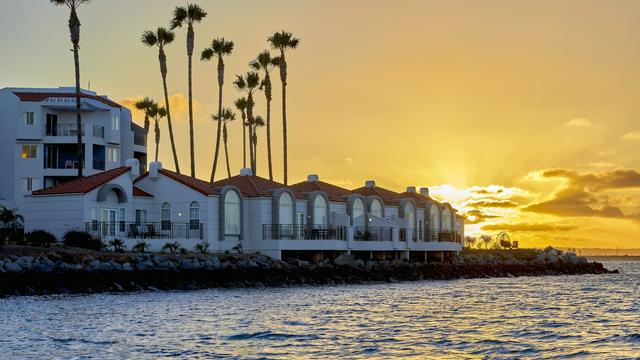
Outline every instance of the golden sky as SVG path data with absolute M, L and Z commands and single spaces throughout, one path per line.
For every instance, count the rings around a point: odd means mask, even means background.
M 300 48 L 289 54 L 288 114 L 291 180 L 300 181 L 309 173 L 318 173 L 322 179 L 350 188 L 361 186 L 367 178 L 396 191 L 409 185 L 430 186 L 434 197 L 451 202 L 469 216 L 468 234 L 495 233 L 505 229 L 524 246 L 606 247 L 640 248 L 640 40 L 640 1 L 431 1 L 325 0 L 223 1 L 199 0 L 210 15 L 196 27 L 196 54 L 215 37 L 223 36 L 236 42 L 234 54 L 228 59 L 224 102 L 228 107 L 238 95 L 231 85 L 234 74 L 246 71 L 248 62 L 266 46 L 266 37 L 283 28 L 302 38 Z M 168 25 L 172 8 L 185 2 L 169 0 L 96 0 L 80 9 L 82 84 L 125 104 L 145 95 L 161 100 L 162 91 L 155 49 L 143 47 L 138 40 L 144 30 Z M 73 66 L 66 23 L 68 12 L 43 0 L 3 0 L 0 5 L 0 86 L 57 86 L 73 83 Z M 194 84 L 197 172 L 200 178 L 209 178 L 215 128 L 208 116 L 217 109 L 216 63 L 202 63 L 194 55 Z M 177 29 L 176 41 L 167 48 L 169 68 L 168 80 L 182 169 L 188 169 L 188 143 L 185 29 Z M 275 174 L 281 180 L 281 123 L 279 79 L 275 73 L 272 129 Z M 241 127 L 239 121 L 229 128 L 232 168 L 237 173 L 241 165 Z M 159 154 L 166 168 L 173 165 L 165 126 Z M 265 131 L 261 132 L 258 175 L 266 175 Z M 264 116 L 264 97 L 257 95 L 257 113 Z

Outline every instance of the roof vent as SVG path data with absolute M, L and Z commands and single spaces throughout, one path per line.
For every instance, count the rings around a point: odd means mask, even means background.
M 319 180 L 319 176 L 316 174 L 310 174 L 309 176 L 308 174 L 307 181 L 310 182 L 318 182 Z
M 424 196 L 429 196 L 429 188 L 427 187 L 421 187 L 420 190 L 420 194 Z
M 372 188 L 376 186 L 376 185 L 374 180 L 369 180 L 365 181 L 365 187 L 368 188 Z
M 157 179 L 158 177 L 159 170 L 163 169 L 162 168 L 162 163 L 160 162 L 151 162 L 149 165 L 149 177 L 152 179 Z
M 241 168 L 240 172 L 240 176 L 251 176 L 253 175 L 252 170 L 251 168 Z
M 414 186 L 409 186 L 408 188 L 407 186 L 406 192 L 409 193 L 416 193 L 416 187 Z

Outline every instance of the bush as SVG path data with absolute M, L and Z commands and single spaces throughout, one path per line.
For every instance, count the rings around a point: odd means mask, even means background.
M 25 239 L 26 243 L 29 245 L 43 247 L 48 247 L 54 244 L 57 240 L 55 236 L 49 232 L 42 230 L 36 230 L 26 234 Z
M 124 252 L 125 247 L 124 246 L 124 241 L 119 239 L 112 239 L 108 244 L 113 247 L 113 251 L 116 252 Z
M 92 237 L 89 233 L 81 231 L 72 230 L 65 233 L 63 237 L 64 245 L 69 247 L 73 247 L 86 249 L 100 251 L 105 247 L 104 243 L 99 239 Z
M 146 241 L 140 240 L 130 249 L 135 252 L 143 253 L 150 248 L 150 245 L 145 242 Z
M 180 244 L 177 242 L 172 242 L 174 243 L 168 242 L 164 244 L 162 248 L 162 251 L 168 250 L 172 253 L 176 253 L 179 249 L 180 248 Z
M 194 250 L 200 252 L 201 254 L 205 254 L 208 252 L 209 246 L 210 246 L 208 242 L 202 242 L 197 244 L 196 245 L 194 249 Z

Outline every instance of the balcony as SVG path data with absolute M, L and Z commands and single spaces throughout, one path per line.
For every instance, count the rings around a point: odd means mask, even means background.
M 78 129 L 77 125 L 73 124 L 56 124 L 58 125 L 47 124 L 47 128 L 46 135 L 49 136 L 70 136 L 75 137 L 78 133 Z M 84 136 L 84 127 L 81 127 L 82 131 L 82 136 Z
M 388 227 L 355 227 L 354 230 L 354 240 L 359 241 L 392 241 L 392 228 Z
M 168 222 L 170 221 L 140 223 L 119 221 L 115 222 L 109 222 L 91 221 L 85 223 L 85 230 L 94 237 L 102 240 L 115 238 L 122 239 L 126 238 L 133 239 L 204 239 L 204 227 L 202 223 L 182 222 Z
M 343 226 L 311 227 L 303 225 L 271 224 L 263 224 L 263 239 L 268 240 L 346 240 L 347 227 Z

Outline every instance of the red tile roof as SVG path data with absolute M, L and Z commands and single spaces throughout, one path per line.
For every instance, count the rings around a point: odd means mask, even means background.
M 54 92 L 14 92 L 15 95 L 19 97 L 21 101 L 32 102 L 41 102 L 49 98 L 54 97 L 75 97 L 75 93 L 65 92 L 66 93 Z M 109 99 L 99 96 L 95 95 L 91 95 L 82 93 L 80 98 L 92 99 L 113 107 L 121 108 L 121 105 Z
M 153 195 L 135 186 L 133 188 L 133 196 L 140 197 L 153 197 Z
M 289 186 L 296 193 L 301 194 L 308 193 L 314 191 L 321 191 L 325 192 L 330 201 L 342 202 L 346 202 L 346 197 L 353 194 L 351 190 L 321 181 L 305 181 Z
M 106 171 L 93 175 L 72 180 L 47 188 L 32 192 L 32 195 L 50 195 L 73 194 L 84 194 L 89 192 L 124 174 L 128 172 L 130 168 L 126 166 L 121 167 Z
M 273 190 L 287 187 L 283 184 L 260 177 L 251 175 L 252 176 L 246 176 L 238 175 L 229 178 L 220 180 L 210 184 L 217 193 L 225 186 L 230 185 L 236 186 L 241 191 L 243 196 L 252 197 L 271 196 Z
M 364 196 L 369 196 L 376 195 L 382 198 L 383 202 L 388 205 L 399 205 L 399 200 L 405 197 L 401 194 L 381 187 L 376 186 L 374 187 L 363 187 L 353 190 L 354 193 L 360 194 Z

